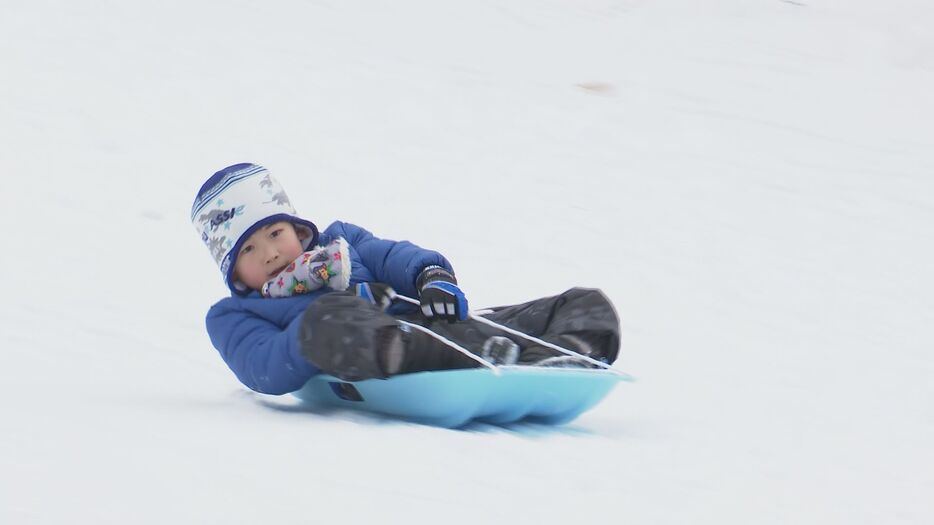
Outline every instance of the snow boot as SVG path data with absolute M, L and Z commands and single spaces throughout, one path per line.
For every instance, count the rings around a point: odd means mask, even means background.
M 536 345 L 523 350 L 518 360 L 518 364 L 547 367 L 576 368 L 598 368 L 596 365 L 578 356 L 570 355 L 548 347 Z M 598 356 L 595 349 L 600 347 L 596 345 L 596 338 L 590 334 L 563 334 L 557 338 L 558 340 L 555 344 L 584 356 L 606 362 L 605 357 Z

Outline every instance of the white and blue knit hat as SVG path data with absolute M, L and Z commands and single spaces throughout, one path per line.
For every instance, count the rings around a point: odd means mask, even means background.
M 242 163 L 227 167 L 217 172 L 204 183 L 198 193 L 191 210 L 191 221 L 222 272 L 225 282 L 233 293 L 240 294 L 248 293 L 249 289 L 242 283 L 233 279 L 233 272 L 241 245 L 257 229 L 268 224 L 283 221 L 291 222 L 304 239 L 304 250 L 317 244 L 318 229 L 312 222 L 298 217 L 282 187 L 264 167 L 248 163 Z

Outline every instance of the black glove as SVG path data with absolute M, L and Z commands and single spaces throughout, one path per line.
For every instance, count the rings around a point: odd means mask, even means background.
M 459 320 L 466 320 L 469 311 L 467 300 L 462 290 L 457 286 L 455 277 L 449 272 L 440 266 L 430 266 L 422 271 L 416 281 L 416 286 L 420 294 L 421 309 L 424 316 L 429 319 L 436 317 L 444 319 L 452 323 Z
M 379 282 L 364 282 L 356 284 L 354 290 L 356 295 L 379 307 L 380 309 L 385 310 L 391 305 L 397 294 L 394 289 L 387 284 Z

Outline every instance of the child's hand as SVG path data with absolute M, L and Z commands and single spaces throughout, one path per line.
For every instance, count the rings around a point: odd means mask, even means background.
M 468 304 L 465 294 L 457 285 L 454 276 L 446 270 L 440 267 L 431 267 L 422 271 L 417 281 L 420 294 L 421 311 L 425 317 L 430 319 L 436 317 L 447 320 L 452 323 L 459 320 L 465 320 L 468 315 Z
M 378 282 L 365 282 L 356 284 L 354 288 L 355 294 L 360 297 L 377 306 L 384 311 L 391 305 L 397 294 L 393 288 L 387 284 Z
M 351 264 L 347 243 L 343 238 L 339 238 L 324 247 L 319 246 L 300 255 L 273 279 L 265 283 L 262 288 L 261 293 L 264 297 L 270 298 L 287 297 L 311 292 L 325 286 L 334 290 L 344 290 L 348 287 L 351 273 Z

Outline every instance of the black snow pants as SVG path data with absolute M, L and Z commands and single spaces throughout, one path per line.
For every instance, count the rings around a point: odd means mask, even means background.
M 400 324 L 398 319 L 423 326 L 479 355 L 484 342 L 492 336 L 505 336 L 518 344 L 521 354 L 556 355 L 560 353 L 471 319 L 454 323 L 425 319 L 418 313 L 392 316 L 366 301 L 347 292 L 330 293 L 311 304 L 303 315 L 300 337 L 301 350 L 304 357 L 324 372 L 349 381 L 385 377 L 404 373 L 478 367 L 480 363 L 419 330 Z M 598 289 L 573 288 L 559 295 L 535 300 L 523 304 L 493 308 L 491 313 L 482 315 L 487 319 L 552 343 L 569 348 L 568 341 L 585 341 L 591 357 L 609 363 L 617 359 L 620 341 L 619 320 L 613 306 L 605 295 Z

